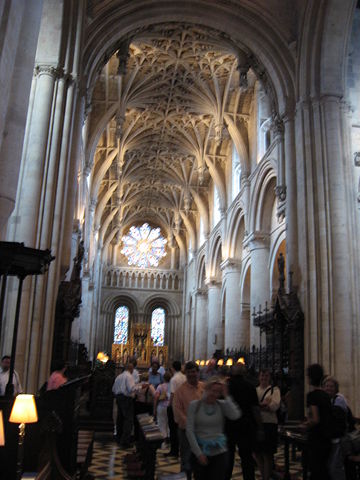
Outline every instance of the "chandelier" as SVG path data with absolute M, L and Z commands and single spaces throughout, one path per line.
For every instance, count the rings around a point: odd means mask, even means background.
M 127 257 L 129 266 L 136 266 L 142 268 L 153 267 L 157 267 L 160 261 L 166 254 L 165 247 L 167 240 L 161 235 L 160 228 L 152 228 L 145 222 L 141 227 L 133 226 L 130 229 L 128 234 L 122 237 L 123 246 L 121 253 Z

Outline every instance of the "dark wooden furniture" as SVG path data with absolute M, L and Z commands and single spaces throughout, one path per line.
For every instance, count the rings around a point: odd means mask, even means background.
M 300 450 L 301 454 L 302 476 L 303 480 L 307 480 L 307 466 L 306 455 L 307 437 L 305 433 L 299 431 L 297 426 L 286 426 L 281 427 L 279 431 L 280 440 L 284 443 L 284 447 L 285 470 L 283 480 L 291 480 L 290 469 L 290 464 L 291 460 L 294 460 L 294 454 L 296 449 Z M 292 458 L 290 458 L 290 446 L 292 446 L 293 452 Z
M 137 446 L 145 472 L 144 478 L 147 480 L 154 480 L 156 460 L 156 452 L 164 440 L 160 430 L 154 422 L 151 416 L 147 414 L 140 414 L 136 416 L 136 420 L 139 424 L 140 434 Z

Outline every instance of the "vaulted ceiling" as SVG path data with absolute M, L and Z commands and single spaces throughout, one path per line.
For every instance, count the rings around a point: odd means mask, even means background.
M 176 23 L 155 25 L 122 42 L 100 72 L 92 93 L 92 107 L 89 115 L 87 138 L 96 145 L 91 161 L 92 172 L 90 191 L 91 204 L 94 210 L 94 226 L 103 242 L 111 235 L 112 242 L 119 243 L 122 235 L 130 225 L 145 222 L 161 227 L 170 239 L 173 233 L 176 239 L 185 243 L 190 230 L 195 231 L 201 214 L 207 234 L 209 227 L 209 190 L 214 182 L 220 194 L 223 208 L 226 195 L 225 164 L 231 150 L 232 140 L 247 156 L 249 147 L 248 130 L 256 77 L 244 54 L 223 34 L 200 26 Z

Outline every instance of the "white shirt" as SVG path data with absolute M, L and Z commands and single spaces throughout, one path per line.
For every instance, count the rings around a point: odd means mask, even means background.
M 181 371 L 177 371 L 170 380 L 170 393 L 175 393 L 175 391 L 186 381 L 186 377 Z
M 9 370 L 5 372 L 1 369 L 0 372 L 0 396 L 4 396 L 5 394 L 6 385 L 7 385 L 9 378 Z M 14 370 L 13 376 L 14 394 L 15 395 L 16 395 L 23 392 L 19 377 L 18 373 Z
M 135 384 L 138 384 L 140 381 L 140 377 L 139 373 L 137 369 L 134 369 L 132 375 L 134 379 Z
M 134 397 L 135 389 L 135 382 L 132 374 L 128 371 L 127 370 L 122 373 L 116 377 L 114 384 L 112 388 L 113 393 L 116 395 L 122 394 L 128 397 Z

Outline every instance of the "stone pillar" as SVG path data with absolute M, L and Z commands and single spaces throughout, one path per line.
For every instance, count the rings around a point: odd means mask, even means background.
M 251 311 L 255 308 L 258 312 L 259 305 L 265 305 L 265 301 L 269 301 L 270 291 L 269 257 L 269 239 L 268 235 L 257 232 L 252 235 L 251 236 L 249 245 L 251 257 L 251 280 L 250 289 Z M 258 345 L 260 336 L 258 327 L 254 327 L 251 319 L 250 330 L 250 345 Z
M 210 358 L 217 349 L 223 350 L 224 346 L 224 331 L 221 313 L 221 283 L 211 279 L 207 282 L 208 294 L 208 330 L 207 353 L 207 357 Z
M 197 289 L 195 296 L 196 301 L 195 328 L 195 350 L 194 359 L 206 359 L 207 357 L 208 328 L 207 315 L 208 308 L 207 303 L 207 290 L 203 289 Z
M 5 226 L 14 207 L 16 195 L 26 121 L 34 64 L 36 48 L 38 37 L 43 4 L 43 0 L 29 0 L 22 2 L 12 0 L 1 3 L 0 11 L 0 22 L 2 26 L 2 34 L 0 54 L 0 159 L 0 238 L 5 240 Z
M 241 316 L 240 291 L 240 263 L 234 259 L 227 259 L 220 265 L 223 272 L 223 282 L 225 289 L 225 337 L 224 346 L 225 350 L 239 348 L 244 342 L 244 333 L 242 330 L 242 325 L 240 321 Z
M 294 119 L 291 115 L 284 118 L 284 128 L 285 166 L 286 189 L 284 193 L 286 196 L 286 284 L 288 290 L 290 287 L 290 281 L 291 277 L 290 272 L 293 274 L 292 279 L 293 286 L 298 286 L 298 239 L 297 210 L 297 194 L 296 171 L 296 161 Z
M 326 371 L 341 379 L 341 389 L 352 404 L 356 404 L 357 392 L 359 384 L 360 355 L 356 343 L 359 337 L 358 323 L 360 307 L 359 302 L 359 256 L 358 241 L 359 221 L 355 214 L 355 192 L 350 187 L 352 180 L 350 149 L 342 133 L 344 118 L 341 98 L 333 95 L 324 95 L 316 101 L 300 102 L 297 107 L 297 118 L 296 138 L 302 162 L 297 162 L 299 265 L 301 283 L 299 292 L 305 318 L 305 363 L 318 362 L 323 364 Z M 311 145 L 309 139 L 314 139 Z

